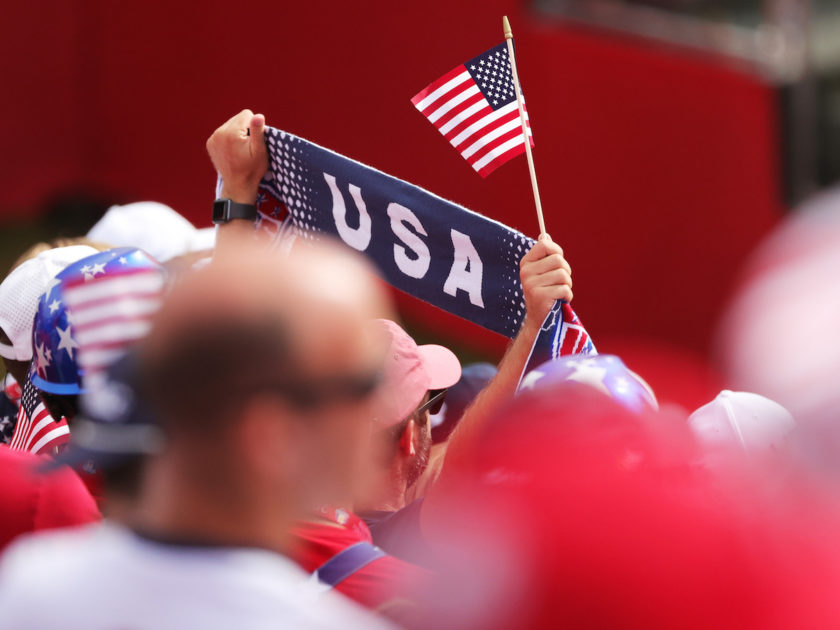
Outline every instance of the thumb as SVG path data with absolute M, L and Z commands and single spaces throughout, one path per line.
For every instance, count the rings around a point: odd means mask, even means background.
M 252 117 L 249 126 L 249 134 L 252 139 L 262 141 L 265 131 L 265 117 L 261 114 L 257 114 Z

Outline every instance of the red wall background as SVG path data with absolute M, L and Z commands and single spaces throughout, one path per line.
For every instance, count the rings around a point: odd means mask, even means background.
M 3 151 L 0 172 L 0 218 L 32 212 L 51 194 L 69 187 L 86 186 L 124 200 L 155 199 L 171 205 L 198 224 L 207 224 L 214 178 L 203 141 L 225 119 L 245 106 L 266 114 L 270 123 L 411 181 L 534 235 L 537 231 L 525 159 L 519 157 L 483 181 L 412 107 L 408 99 L 427 83 L 460 62 L 501 41 L 501 15 L 509 14 L 516 38 L 520 76 L 528 101 L 536 143 L 534 154 L 549 232 L 562 244 L 575 272 L 575 306 L 602 351 L 643 347 L 686 357 L 706 355 L 716 319 L 746 253 L 779 218 L 777 116 L 771 88 L 714 60 L 614 35 L 541 20 L 526 3 L 511 0 L 435 3 L 391 2 L 274 2 L 57 0 L 4 6 L 5 26 L 0 52 L 4 90 L 0 124 Z M 435 310 L 404 299 L 408 319 L 440 339 L 468 339 L 476 346 L 497 353 L 504 341 Z

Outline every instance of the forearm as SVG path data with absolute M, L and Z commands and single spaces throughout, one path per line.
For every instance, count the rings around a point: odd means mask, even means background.
M 449 441 L 446 457 L 447 462 L 454 458 L 466 455 L 474 442 L 475 436 L 479 434 L 489 417 L 509 400 L 514 394 L 540 328 L 542 322 L 526 318 L 519 332 L 512 342 L 498 366 L 498 373 L 493 379 L 480 393 L 464 413 Z

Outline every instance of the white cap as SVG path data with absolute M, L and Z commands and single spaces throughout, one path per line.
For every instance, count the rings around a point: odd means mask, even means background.
M 157 202 L 146 201 L 110 207 L 103 217 L 91 228 L 87 235 L 90 240 L 118 247 L 126 246 L 139 248 L 147 252 L 159 262 L 164 262 L 189 252 L 212 248 L 215 243 L 215 231 L 212 227 L 205 230 L 197 230 L 190 222 L 168 206 Z
M 93 247 L 81 245 L 48 249 L 35 257 L 26 261 L 13 270 L 0 285 L 0 327 L 9 337 L 11 345 L 0 343 L 0 356 L 10 360 L 29 361 L 32 357 L 32 327 L 40 296 L 47 290 L 51 280 L 68 265 L 98 252 Z
M 693 434 L 705 449 L 722 450 L 738 450 L 751 454 L 765 452 L 774 448 L 783 448 L 789 434 L 793 431 L 795 424 L 792 414 L 781 405 L 759 394 L 724 390 L 714 400 L 698 409 L 689 417 L 688 422 Z

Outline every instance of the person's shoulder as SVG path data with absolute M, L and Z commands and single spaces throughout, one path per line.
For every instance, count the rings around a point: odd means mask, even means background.
M 317 596 L 316 600 L 306 607 L 301 620 L 310 628 L 333 628 L 340 627 L 344 630 L 358 629 L 383 630 L 394 627 L 387 621 L 336 591 L 328 591 Z
M 0 558 L 0 608 L 3 612 L 3 622 L 11 624 L 3 627 L 15 627 L 19 624 L 29 623 L 42 610 L 61 609 L 72 604 L 73 586 L 85 584 L 90 576 L 99 575 L 92 542 L 99 537 L 102 525 L 96 524 L 67 529 L 33 533 L 22 536 L 9 545 Z
M 31 533 L 22 536 L 9 545 L 0 559 L 0 576 L 31 572 L 36 573 L 45 566 L 49 567 L 49 575 L 55 575 L 64 565 L 71 565 L 77 562 L 88 562 L 110 527 L 103 524 L 97 523 L 76 527 Z

